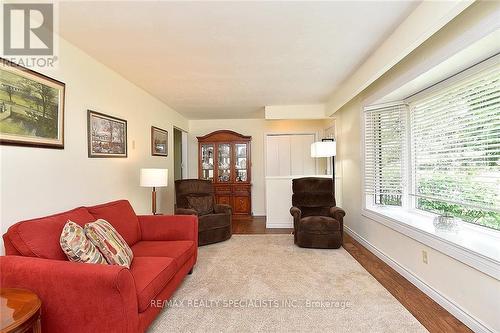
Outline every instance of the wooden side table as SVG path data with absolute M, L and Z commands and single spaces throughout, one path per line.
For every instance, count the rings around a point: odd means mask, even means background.
M 26 332 L 41 333 L 41 328 L 40 318 L 41 312 L 41 302 L 37 295 L 28 290 L 13 288 L 0 288 L 0 333 L 22 333 Z

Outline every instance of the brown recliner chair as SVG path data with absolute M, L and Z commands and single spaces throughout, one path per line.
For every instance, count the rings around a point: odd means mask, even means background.
M 205 245 L 223 241 L 229 239 L 232 234 L 232 209 L 230 205 L 215 204 L 213 184 L 210 180 L 188 179 L 184 180 L 175 180 L 176 202 L 176 207 L 175 214 L 182 215 L 198 215 L 198 245 Z
M 328 178 L 306 177 L 305 178 L 293 179 L 292 188 L 293 191 L 292 202 L 293 207 L 289 210 L 294 219 L 294 243 L 301 247 L 314 248 L 341 248 L 343 237 L 343 217 L 346 215 L 344 210 L 336 206 L 333 180 Z

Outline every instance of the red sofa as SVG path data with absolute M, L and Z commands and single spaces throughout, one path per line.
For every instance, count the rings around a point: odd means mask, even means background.
M 162 308 L 156 304 L 170 298 L 185 276 L 192 270 L 197 257 L 198 222 L 196 216 L 137 216 L 128 201 L 122 200 L 97 206 L 76 208 L 70 211 L 46 217 L 20 222 L 10 227 L 3 237 L 7 256 L 0 257 L 0 279 L 1 287 L 13 287 L 24 288 L 34 291 L 42 301 L 42 332 L 144 332 Z M 81 225 L 94 221 L 100 217 L 111 223 L 130 246 L 135 256 L 130 269 L 115 265 L 104 265 L 77 263 L 68 261 L 59 244 L 59 239 L 63 226 L 69 219 Z

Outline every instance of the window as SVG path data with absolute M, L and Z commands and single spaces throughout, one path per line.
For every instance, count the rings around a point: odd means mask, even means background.
M 500 229 L 500 142 L 500 76 L 498 67 L 494 67 L 452 85 L 413 103 L 411 108 L 412 170 L 414 184 L 412 194 L 416 199 L 416 208 L 437 213 L 454 215 L 465 221 Z
M 366 110 L 365 115 L 365 191 L 374 204 L 402 206 L 404 171 L 404 158 L 406 149 L 404 144 L 406 117 L 406 106 L 401 104 L 388 106 Z
M 444 81 L 430 91 L 425 91 L 403 102 L 389 107 L 369 108 L 365 109 L 365 183 L 366 205 L 401 206 L 406 209 L 416 209 L 439 214 L 456 216 L 464 221 L 500 230 L 500 66 L 498 62 L 472 74 Z

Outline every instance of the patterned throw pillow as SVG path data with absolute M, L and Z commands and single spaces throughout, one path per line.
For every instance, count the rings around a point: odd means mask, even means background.
M 202 196 L 187 196 L 187 200 L 190 208 L 195 210 L 200 216 L 210 214 L 213 212 L 213 197 L 210 195 L 206 195 Z
M 60 238 L 60 246 L 70 261 L 83 263 L 104 264 L 108 264 L 104 257 L 89 239 L 85 236 L 84 229 L 74 222 L 68 220 L 63 229 Z
M 103 219 L 99 219 L 94 222 L 86 224 L 84 228 L 85 234 L 100 251 L 109 264 L 124 266 L 130 268 L 133 257 L 132 251 L 122 237 L 113 227 L 113 226 Z

